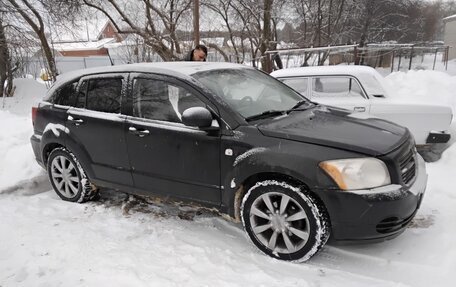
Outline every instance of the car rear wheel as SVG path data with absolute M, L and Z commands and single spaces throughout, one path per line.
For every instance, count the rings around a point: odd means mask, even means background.
M 48 174 L 52 187 L 62 200 L 81 203 L 93 199 L 97 196 L 98 192 L 97 188 L 89 181 L 82 167 L 76 157 L 69 151 L 62 147 L 55 149 L 50 153 L 47 164 Z
M 271 180 L 259 182 L 250 188 L 243 200 L 241 207 L 243 225 L 246 232 L 253 243 L 263 252 L 272 257 L 283 260 L 300 262 L 308 260 L 321 249 L 329 238 L 329 221 L 324 209 L 311 194 L 301 188 L 292 186 L 285 182 Z

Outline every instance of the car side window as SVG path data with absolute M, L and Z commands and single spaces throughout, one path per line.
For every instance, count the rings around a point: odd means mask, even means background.
M 308 78 L 288 78 L 286 79 L 282 79 L 283 82 L 292 88 L 297 91 L 302 95 L 306 97 L 308 96 L 307 90 L 308 86 Z
M 191 107 L 205 107 L 206 105 L 199 98 L 183 87 L 161 80 L 145 78 L 138 78 L 134 80 L 133 87 L 133 116 L 142 118 L 165 121 L 172 122 L 181 123 L 182 114 L 187 109 Z
M 91 110 L 110 113 L 120 113 L 121 103 L 122 78 L 100 78 L 96 79 L 90 79 L 88 83 L 86 95 L 86 108 Z M 78 106 L 82 105 L 82 101 L 81 97 L 83 97 L 85 89 L 86 82 L 83 82 L 79 90 L 80 91 L 78 99 Z
M 76 102 L 75 107 L 78 108 L 85 108 L 86 104 L 86 95 L 87 91 L 88 81 L 83 81 L 80 86 L 78 90 Z
M 72 106 L 75 104 L 76 98 L 77 95 L 76 90 L 79 80 L 80 79 L 77 79 L 60 87 L 50 96 L 45 99 L 46 100 L 52 103 L 65 106 Z
M 61 105 L 69 106 L 73 106 L 75 104 L 77 93 L 76 94 L 77 89 L 78 81 L 77 81 L 64 85 L 59 93 L 59 97 L 58 102 Z
M 362 90 L 358 83 L 354 78 L 348 77 L 314 77 L 312 80 L 312 97 L 362 97 Z

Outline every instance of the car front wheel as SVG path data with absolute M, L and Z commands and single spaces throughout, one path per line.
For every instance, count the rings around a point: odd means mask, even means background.
M 64 200 L 67 201 L 82 203 L 92 199 L 97 195 L 98 191 L 94 185 L 90 183 L 82 167 L 76 157 L 71 152 L 64 148 L 60 147 L 53 150 L 50 154 L 47 163 L 47 169 L 51 184 L 53 188 L 59 197 Z
M 241 207 L 243 226 L 251 241 L 263 252 L 272 257 L 283 260 L 300 262 L 308 260 L 321 249 L 328 239 L 330 234 L 328 218 L 324 209 L 311 194 L 300 187 L 295 187 L 285 182 L 279 182 L 274 180 L 260 181 L 249 189 L 243 200 Z

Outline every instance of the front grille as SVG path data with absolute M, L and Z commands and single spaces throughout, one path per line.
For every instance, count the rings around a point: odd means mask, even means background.
M 391 233 L 400 230 L 409 224 L 410 222 L 413 218 L 415 214 L 414 212 L 413 214 L 408 217 L 404 219 L 401 219 L 397 217 L 390 217 L 383 220 L 377 224 L 376 228 L 377 232 L 384 234 L 387 233 Z
M 402 156 L 399 161 L 400 174 L 403 182 L 404 184 L 408 184 L 415 176 L 416 172 L 416 168 L 415 157 L 413 148 L 410 148 L 407 153 Z

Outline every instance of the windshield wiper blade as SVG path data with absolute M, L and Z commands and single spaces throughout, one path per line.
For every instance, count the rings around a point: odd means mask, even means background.
M 296 110 L 297 109 L 303 105 L 306 104 L 310 105 L 312 103 L 306 100 L 301 100 L 299 101 L 290 109 L 288 111 Z
M 287 113 L 288 114 L 293 111 L 302 110 L 306 110 L 317 105 L 316 103 L 306 100 L 302 100 L 298 102 L 292 107 L 292 108 L 286 111 Z M 305 103 L 306 105 L 306 107 L 302 107 Z
M 277 116 L 285 114 L 286 111 L 276 110 L 268 110 L 264 112 L 263 112 L 260 114 L 254 115 L 246 118 L 246 121 L 252 121 L 270 117 Z

